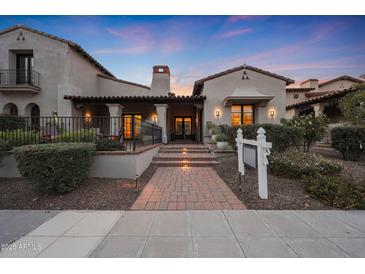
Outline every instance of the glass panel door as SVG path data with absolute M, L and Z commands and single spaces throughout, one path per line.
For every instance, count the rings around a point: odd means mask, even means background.
M 18 54 L 16 57 L 16 74 L 17 84 L 31 84 L 31 72 L 33 65 L 33 55 L 29 54 Z
M 183 119 L 182 117 L 179 117 L 175 118 L 175 135 L 178 136 L 182 136 L 183 134 Z
M 190 137 L 191 135 L 192 130 L 191 129 L 191 118 L 189 117 L 184 117 L 184 135 Z

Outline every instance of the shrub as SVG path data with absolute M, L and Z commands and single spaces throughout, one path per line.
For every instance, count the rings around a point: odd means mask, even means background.
M 0 139 L 6 140 L 10 148 L 15 147 L 31 144 L 39 143 L 43 141 L 38 131 L 25 130 L 21 129 L 16 129 L 18 130 L 0 131 Z
M 222 133 L 221 128 L 219 126 L 215 125 L 214 124 L 211 128 L 212 135 L 218 135 Z
M 219 142 L 227 142 L 227 136 L 223 134 L 219 134 L 218 136 L 217 134 L 216 141 Z
M 304 153 L 297 150 L 289 150 L 282 153 L 274 153 L 269 156 L 269 163 L 268 167 L 270 172 L 276 175 L 292 178 L 300 178 L 304 176 L 308 176 L 313 175 L 317 173 L 324 175 L 332 175 L 339 174 L 343 168 L 341 164 L 332 160 L 325 159 L 320 155 L 312 153 Z
M 365 154 L 365 127 L 336 127 L 331 130 L 332 140 L 332 147 L 336 149 L 341 152 L 345 160 L 357 160 Z
M 257 130 L 261 127 L 265 128 L 266 133 L 265 133 L 267 141 L 272 143 L 272 151 L 284 151 L 290 147 L 299 147 L 301 140 L 301 133 L 298 129 L 282 125 L 272 124 L 257 124 L 253 125 L 248 125 L 232 127 L 228 127 L 226 133 L 228 140 L 229 144 L 234 148 L 236 148 L 236 143 L 237 131 L 240 127 L 242 129 L 244 138 L 248 139 L 252 139 L 256 140 L 257 136 Z
M 359 84 L 358 88 L 361 89 L 355 92 L 351 93 L 350 93 L 341 98 L 339 102 L 339 107 L 345 119 L 353 124 L 358 125 L 364 125 L 365 121 L 365 86 L 363 83 L 361 87 Z
M 95 142 L 97 138 L 97 131 L 94 127 L 89 129 L 82 129 L 75 131 L 70 131 L 64 132 L 56 136 L 55 135 L 54 141 L 57 142 Z
M 8 150 L 9 150 L 9 144 L 5 141 L 1 139 L 0 140 L 0 165 L 2 160 L 3 154 L 4 152 Z
M 14 150 L 18 168 L 22 176 L 26 178 L 34 189 L 40 192 L 47 193 L 62 193 L 71 191 L 84 181 L 88 176 L 92 158 L 95 152 L 95 145 L 88 143 L 56 143 L 52 144 L 42 144 L 19 147 Z
M 325 132 L 329 122 L 329 119 L 325 115 L 321 115 L 316 117 L 312 114 L 299 117 L 295 117 L 289 120 L 282 119 L 282 123 L 287 126 L 298 129 L 301 133 L 303 138 L 303 145 L 304 152 L 308 152 L 311 145 L 317 141 L 321 140 Z
M 364 189 L 345 179 L 340 177 L 329 176 L 318 174 L 310 176 L 304 176 L 302 180 L 305 190 L 312 196 L 320 200 L 324 203 L 332 207 L 348 209 L 352 208 L 365 209 L 365 191 Z
M 10 130 L 23 129 L 25 128 L 26 123 L 25 119 L 21 117 L 17 117 L 11 116 L 7 114 L 3 113 L 1 113 L 0 116 L 0 131 Z
M 117 151 L 126 150 L 126 147 L 119 142 L 120 141 L 116 141 L 109 139 L 104 139 L 106 138 L 102 139 L 96 140 L 95 145 L 96 143 L 96 150 L 99 151 Z

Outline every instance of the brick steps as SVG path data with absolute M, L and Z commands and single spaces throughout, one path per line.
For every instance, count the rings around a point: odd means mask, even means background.
M 159 154 L 154 157 L 152 163 L 154 165 L 166 167 L 210 167 L 218 164 L 215 156 L 211 154 L 209 149 L 206 145 L 188 144 L 171 144 L 167 145 L 161 146 L 159 150 Z
M 200 161 L 202 160 L 196 161 L 154 161 L 156 160 L 152 161 L 152 165 L 156 165 L 160 167 L 211 167 L 216 165 L 220 163 L 216 161 Z

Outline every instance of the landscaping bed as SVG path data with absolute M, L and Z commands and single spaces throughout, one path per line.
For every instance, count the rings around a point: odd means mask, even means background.
M 106 179 L 90 178 L 88 179 L 72 191 L 64 194 L 40 194 L 32 190 L 29 184 L 23 179 L 0 179 L 0 209 L 31 209 L 35 210 L 39 209 L 44 210 L 84 210 L 88 209 L 93 210 L 128 210 L 137 198 L 145 185 L 152 176 L 156 167 L 150 166 L 142 175 L 139 180 L 139 185 L 137 190 L 135 187 L 135 181 L 126 179 Z
M 257 170 L 250 168 L 246 168 L 245 182 L 242 185 L 242 191 L 239 191 L 238 164 L 236 156 L 219 157 L 220 164 L 215 167 L 216 171 L 236 195 L 245 205 L 249 209 L 330 209 L 332 208 L 323 204 L 317 200 L 310 197 L 308 195 L 303 188 L 299 180 L 284 178 L 270 174 L 268 174 L 268 181 L 269 197 L 266 201 L 259 198 L 258 193 Z

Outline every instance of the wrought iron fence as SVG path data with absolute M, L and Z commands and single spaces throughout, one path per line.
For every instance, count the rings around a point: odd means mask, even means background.
M 25 84 L 37 87 L 40 87 L 40 73 L 37 72 L 31 69 L 0 69 L 0 86 L 3 85 L 23 85 Z
M 0 138 L 8 142 L 12 146 L 18 146 L 30 144 L 61 142 L 97 142 L 103 140 L 109 140 L 120 143 L 126 150 L 136 150 L 136 148 L 147 145 L 162 143 L 162 131 L 161 127 L 151 122 L 139 119 L 133 116 L 111 117 L 107 116 L 87 117 L 59 117 L 61 116 L 37 117 L 0 116 Z

